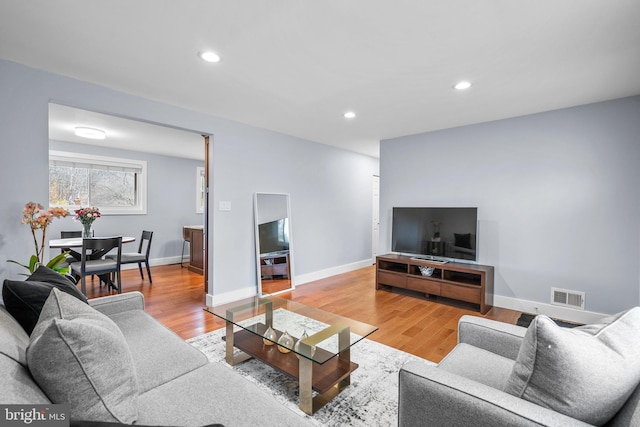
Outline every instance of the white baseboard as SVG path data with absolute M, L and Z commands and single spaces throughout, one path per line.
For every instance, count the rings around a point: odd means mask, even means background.
M 586 311 L 544 303 L 524 300 L 508 297 L 498 295 L 494 295 L 494 306 L 504 308 L 535 314 L 542 314 L 554 318 L 580 323 L 593 323 L 597 322 L 608 314 Z
M 294 280 L 295 285 L 297 286 L 336 275 L 345 273 L 370 266 L 374 263 L 372 259 L 367 259 L 361 261 L 334 267 L 327 269 L 301 275 L 295 277 Z
M 172 257 L 158 258 L 150 259 L 149 262 L 150 266 L 158 266 L 165 265 L 178 264 L 182 261 L 180 256 L 174 256 Z M 122 270 L 137 269 L 139 264 L 134 263 L 129 264 L 122 264 L 121 268 Z M 187 257 L 184 262 L 187 263 L 189 258 Z M 143 266 L 144 268 L 144 263 Z
M 340 274 L 352 271 L 372 265 L 373 263 L 372 259 L 369 259 L 336 267 L 293 277 L 294 286 L 298 286 L 318 280 Z M 214 295 L 206 294 L 206 304 L 209 306 L 218 306 L 243 299 L 252 297 L 257 295 L 257 289 L 252 286 L 233 291 Z
M 257 295 L 257 289 L 255 286 L 251 286 L 237 290 L 220 294 L 213 295 L 209 294 L 206 295 L 206 306 L 217 306 L 229 303 L 243 299 L 252 297 Z

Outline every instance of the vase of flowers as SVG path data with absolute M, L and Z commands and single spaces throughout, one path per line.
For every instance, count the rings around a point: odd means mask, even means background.
M 94 207 L 87 207 L 75 210 L 76 215 L 74 219 L 81 222 L 83 225 L 83 231 L 82 238 L 93 238 L 92 226 L 93 222 L 101 216 L 98 208 Z
M 27 202 L 23 210 L 23 217 L 20 223 L 29 225 L 33 239 L 35 250 L 35 255 L 32 255 L 28 264 L 22 264 L 13 260 L 8 261 L 22 266 L 26 268 L 32 273 L 43 263 L 46 232 L 47 228 L 54 218 L 63 218 L 70 214 L 66 209 L 59 207 L 50 208 L 45 210 L 41 204 L 33 202 Z M 68 273 L 68 267 L 62 268 L 57 267 L 65 258 L 66 254 L 62 253 L 50 260 L 46 266 L 55 270 L 62 274 Z M 39 229 L 41 232 L 41 239 L 39 244 L 37 235 Z
M 432 242 L 440 242 L 440 227 L 442 224 L 441 222 L 437 220 L 436 220 L 431 221 L 431 222 L 434 228 L 434 233 L 432 238 Z

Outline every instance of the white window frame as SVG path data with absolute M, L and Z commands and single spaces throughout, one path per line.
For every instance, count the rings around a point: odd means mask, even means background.
M 128 159 L 111 157 L 79 153 L 56 151 L 51 150 L 49 153 L 49 161 L 53 160 L 57 160 L 65 162 L 71 162 L 86 163 L 105 166 L 120 167 L 136 169 L 142 170 L 138 174 L 136 194 L 137 196 L 137 205 L 132 207 L 105 207 L 97 206 L 103 215 L 140 215 L 147 214 L 147 162 L 143 160 Z M 74 206 L 65 206 L 71 210 Z
M 196 213 L 199 214 L 204 213 L 204 195 L 206 184 L 203 188 L 202 184 L 202 180 L 205 176 L 205 168 L 199 165 L 196 169 Z

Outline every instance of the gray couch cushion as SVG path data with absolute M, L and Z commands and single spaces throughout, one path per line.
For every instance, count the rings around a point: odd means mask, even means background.
M 640 385 L 638 385 L 634 392 L 617 414 L 607 425 L 609 427 L 615 427 L 640 426 Z
M 112 319 L 120 329 L 126 340 L 133 359 L 138 378 L 141 393 L 165 383 L 190 371 L 206 364 L 208 360 L 204 354 L 188 344 L 173 332 L 165 327 L 142 310 L 131 310 L 111 315 Z
M 0 372 L 2 376 L 0 388 L 0 404 L 51 403 L 44 393 L 34 381 L 27 367 L 26 350 L 29 344 L 29 337 L 22 327 L 8 312 L 3 305 L 0 305 Z
M 298 415 L 277 402 L 271 395 L 240 375 L 227 365 L 214 362 L 205 365 L 172 381 L 140 395 L 138 423 L 154 425 L 178 425 L 199 426 L 212 423 L 220 423 L 226 427 L 243 426 L 247 427 L 260 426 L 296 427 L 312 425 L 301 411 Z M 194 407 L 194 395 L 200 404 Z
M 614 416 L 627 400 L 640 381 L 640 308 L 635 308 L 606 319 L 596 325 L 572 329 L 560 328 L 547 316 L 537 316 L 529 327 L 505 390 L 509 393 L 591 424 L 602 425 Z
M 29 368 L 35 380 L 53 402 L 69 404 L 71 417 L 77 419 L 131 423 L 137 420 L 137 405 L 138 387 L 132 359 L 125 340 L 119 329 L 110 319 L 76 298 L 54 288 L 43 307 L 38 323 L 31 336 L 31 343 L 27 349 L 27 359 Z
M 0 387 L 0 404 L 47 404 L 51 402 L 32 377 L 28 369 L 24 366 L 12 359 L 0 354 L 0 372 L 2 376 Z
M 489 351 L 472 346 L 464 343 L 460 343 L 438 364 L 438 368 L 464 377 L 481 383 L 500 390 L 503 390 L 511 373 L 515 362 L 512 360 L 498 355 Z
M 29 337 L 27 333 L 17 321 L 6 309 L 3 305 L 0 305 L 0 354 L 4 355 L 9 358 L 14 360 L 24 366 L 27 364 L 26 357 L 26 349 L 29 344 Z

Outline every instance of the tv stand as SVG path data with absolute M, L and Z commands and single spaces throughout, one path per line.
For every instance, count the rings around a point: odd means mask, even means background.
M 441 297 L 476 304 L 482 314 L 486 314 L 493 306 L 494 266 L 450 262 L 443 264 L 438 261 L 417 258 L 403 255 L 391 254 L 376 256 L 376 289 L 381 289 L 387 286 L 402 288 L 424 293 L 427 297 Z M 420 271 L 419 266 L 434 267 L 432 276 L 423 276 Z
M 275 276 L 279 276 L 287 280 L 290 276 L 290 268 L 289 251 L 281 251 L 265 254 L 261 254 L 260 259 L 261 276 L 263 279 L 268 278 L 272 279 Z

